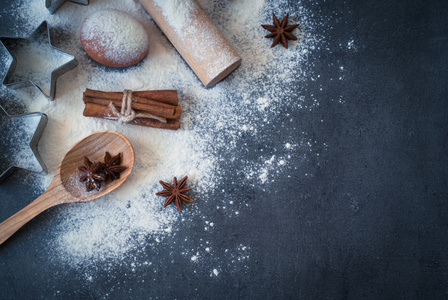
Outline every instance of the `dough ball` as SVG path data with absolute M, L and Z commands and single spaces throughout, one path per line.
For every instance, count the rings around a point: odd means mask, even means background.
M 141 24 L 133 17 L 125 12 L 113 9 L 105 9 L 97 11 L 86 18 L 81 26 L 80 37 L 82 45 L 87 54 L 94 60 L 101 64 L 112 67 L 125 67 L 133 65 L 139 62 L 147 55 L 149 44 L 147 33 Z

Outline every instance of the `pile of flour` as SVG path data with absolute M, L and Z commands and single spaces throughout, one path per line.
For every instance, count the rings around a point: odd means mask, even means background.
M 265 0 L 199 1 L 242 57 L 242 65 L 227 78 L 212 88 L 206 90 L 137 1 L 110 0 L 106 1 L 94 1 L 87 7 L 68 2 L 51 16 L 40 1 L 22 0 L 13 5 L 17 17 L 30 32 L 45 19 L 54 27 L 62 29 L 66 36 L 60 46 L 77 57 L 80 63 L 77 68 L 59 78 L 55 102 L 50 102 L 33 88 L 11 90 L 4 87 L 0 88 L 0 99 L 19 102 L 27 111 L 38 111 L 48 114 L 49 122 L 39 145 L 39 151 L 49 170 L 49 174 L 30 174 L 22 181 L 42 192 L 48 185 L 60 161 L 71 146 L 85 136 L 99 130 L 111 130 L 121 132 L 129 139 L 135 150 L 136 161 L 133 173 L 121 188 L 107 197 L 80 205 L 61 206 L 57 214 L 57 227 L 52 239 L 47 241 L 54 250 L 55 259 L 75 265 L 95 261 L 121 259 L 131 251 L 139 251 L 150 239 L 154 244 L 162 243 L 165 237 L 174 237 L 180 222 L 201 218 L 206 219 L 205 232 L 221 225 L 206 215 L 213 209 L 222 210 L 229 218 L 240 217 L 250 204 L 239 205 L 240 199 L 226 197 L 226 188 L 221 185 L 231 165 L 237 162 L 243 175 L 238 184 L 251 186 L 255 189 L 264 189 L 290 168 L 288 161 L 311 151 L 312 142 L 304 132 L 287 135 L 277 143 L 284 146 L 269 148 L 256 157 L 249 156 L 234 157 L 234 161 L 221 160 L 220 153 L 243 153 L 248 146 L 245 139 L 265 144 L 263 131 L 274 130 L 272 121 L 284 115 L 285 111 L 308 109 L 298 91 L 298 83 L 313 75 L 313 70 L 307 61 L 321 41 L 312 33 L 316 24 L 306 9 L 300 5 L 297 11 L 284 11 L 288 6 L 285 0 L 269 3 Z M 83 117 L 82 93 L 87 88 L 108 91 L 166 89 L 178 89 L 183 113 L 182 128 L 175 132 L 120 124 L 116 122 Z M 79 31 L 82 21 L 93 12 L 107 7 L 125 11 L 141 22 L 149 36 L 150 54 L 136 66 L 121 70 L 110 69 L 96 64 L 84 53 L 79 40 Z M 161 208 L 165 199 L 154 195 L 162 189 L 157 180 L 171 181 L 174 176 L 181 178 L 186 175 L 190 176 L 187 185 L 192 188 L 191 196 L 197 201 L 192 205 L 186 205 L 181 215 L 174 207 Z M 299 22 L 302 29 L 294 32 L 300 39 L 296 42 L 291 42 L 288 51 L 282 47 L 270 48 L 272 41 L 264 38 L 267 33 L 260 25 L 272 23 L 272 11 L 280 18 L 289 13 L 291 23 Z M 199 249 L 185 249 L 185 255 L 190 259 Z M 204 252 L 213 253 L 214 246 L 204 242 Z M 216 277 L 220 271 L 212 268 L 211 274 Z M 2 65 L 10 59 L 2 56 Z M 235 256 L 250 257 L 235 252 Z

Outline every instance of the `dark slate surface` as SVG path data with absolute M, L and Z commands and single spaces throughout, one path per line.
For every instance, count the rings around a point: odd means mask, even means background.
M 448 175 L 448 110 L 447 106 L 448 52 L 448 1 L 384 0 L 349 1 L 321 1 L 318 7 L 323 19 L 330 18 L 331 30 L 323 34 L 332 48 L 352 37 L 360 47 L 355 51 L 322 52 L 315 62 L 319 74 L 327 74 L 320 83 L 307 82 L 306 93 L 319 95 L 320 106 L 311 112 L 293 111 L 294 127 L 306 132 L 314 140 L 325 141 L 327 149 L 314 149 L 322 155 L 308 160 L 299 171 L 277 181 L 269 193 L 231 185 L 233 172 L 229 169 L 229 180 L 223 184 L 243 201 L 251 202 L 252 211 L 243 218 L 229 220 L 210 210 L 216 221 L 226 225 L 216 229 L 213 240 L 224 249 L 226 245 L 243 241 L 251 246 L 251 255 L 246 266 L 212 279 L 208 271 L 193 273 L 186 261 L 171 257 L 172 245 L 161 243 L 156 252 L 158 274 L 139 271 L 132 273 L 122 266 L 97 266 L 97 277 L 94 285 L 86 285 L 83 277 L 87 267 L 80 265 L 74 270 L 47 264 L 46 255 L 52 251 L 39 244 L 38 234 L 42 240 L 52 236 L 51 221 L 57 214 L 56 208 L 38 217 L 0 248 L 0 298 L 30 299 L 35 298 L 95 298 L 108 297 L 116 299 L 156 297 L 190 299 L 218 298 L 389 299 L 448 299 Z M 0 186 L 0 218 L 5 218 L 38 196 L 13 177 Z M 176 236 L 179 247 L 199 240 L 204 231 L 184 230 Z M 349 70 L 342 82 L 326 80 L 337 75 L 335 70 L 340 65 Z M 318 91 L 319 83 L 326 87 L 324 93 Z M 328 99 L 337 99 L 343 95 L 343 104 Z M 1 23 L 8 24 L 7 16 L 2 16 Z M 296 3 L 290 0 L 292 10 Z M 304 1 L 313 10 L 312 5 Z

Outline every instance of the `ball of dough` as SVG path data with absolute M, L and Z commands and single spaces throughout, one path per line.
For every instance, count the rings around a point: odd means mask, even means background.
M 125 67 L 133 65 L 141 61 L 147 55 L 149 44 L 147 33 L 141 24 L 133 17 L 125 12 L 113 9 L 105 9 L 97 11 L 86 18 L 81 26 L 80 37 L 82 45 L 87 54 L 94 60 L 101 64 L 112 67 Z

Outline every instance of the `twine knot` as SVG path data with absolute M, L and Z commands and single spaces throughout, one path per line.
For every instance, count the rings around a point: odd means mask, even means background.
M 157 120 L 163 123 L 167 123 L 167 119 L 147 113 L 136 113 L 132 108 L 132 104 L 134 100 L 132 96 L 132 90 L 125 89 L 123 93 L 121 111 L 116 108 L 112 101 L 109 103 L 109 107 L 114 115 L 117 117 L 120 123 L 128 123 L 132 121 L 137 118 L 148 118 Z

